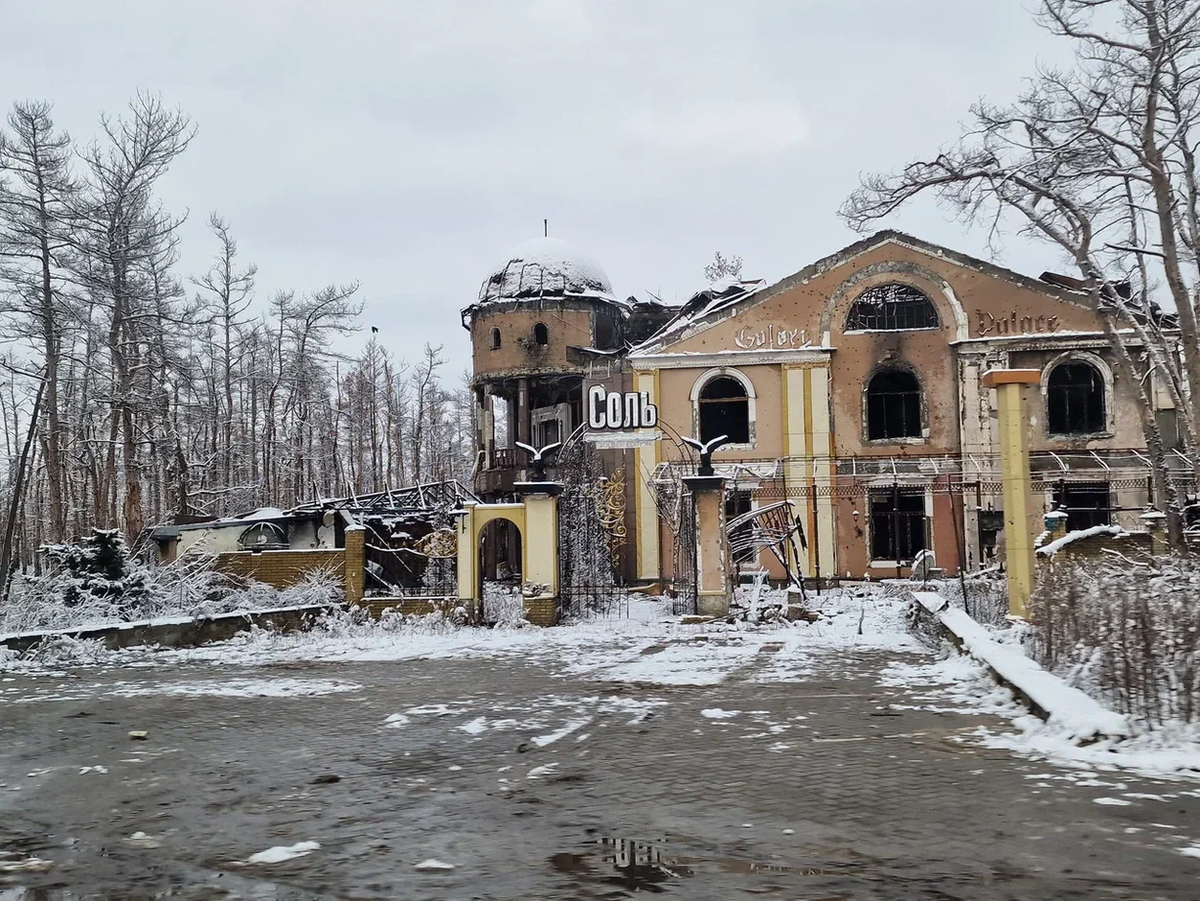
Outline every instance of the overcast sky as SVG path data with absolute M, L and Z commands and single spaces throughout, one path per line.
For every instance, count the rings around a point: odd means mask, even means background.
M 199 136 L 162 185 L 167 204 L 192 216 L 184 234 L 183 273 L 201 272 L 214 248 L 203 222 L 214 208 L 230 220 L 245 258 L 258 263 L 260 302 L 280 288 L 308 289 L 358 279 L 382 343 L 398 357 L 415 360 L 424 341 L 441 344 L 456 371 L 470 362 L 458 315 L 492 267 L 549 219 L 550 233 L 587 251 L 606 269 L 618 294 L 683 299 L 703 284 L 702 268 L 717 248 L 744 257 L 744 275 L 777 280 L 855 239 L 834 214 L 863 170 L 891 169 L 954 138 L 972 100 L 1013 98 L 1038 61 L 1061 59 L 1065 48 L 1037 28 L 1021 0 L 511 0 L 484 2 L 213 0 L 0 0 L 0 28 L 6 31 L 0 81 L 9 97 L 52 99 L 58 122 L 80 140 L 92 137 L 99 111 L 118 112 L 137 89 L 153 90 L 194 117 Z M 927 204 L 886 223 L 967 253 L 988 256 L 983 232 L 968 232 Z M 997 262 L 1034 275 L 1062 261 L 1048 249 L 1011 237 Z

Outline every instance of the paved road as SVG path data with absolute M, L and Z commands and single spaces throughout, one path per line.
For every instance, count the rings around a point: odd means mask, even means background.
M 859 653 L 830 659 L 805 681 L 773 685 L 753 681 L 771 645 L 719 686 L 667 688 L 594 681 L 511 659 L 279 665 L 243 669 L 184 666 L 147 670 L 75 671 L 82 678 L 10 677 L 0 691 L 0 858 L 51 860 L 48 872 L 0 875 L 0 901 L 88 898 L 419 899 L 602 899 L 659 891 L 694 900 L 758 895 L 795 899 L 1195 899 L 1200 885 L 1200 861 L 1177 852 L 1200 832 L 1200 798 L 1184 794 L 1112 806 L 1094 801 L 1115 793 L 1159 794 L 1165 787 L 1122 777 L 1123 788 L 1063 780 L 1059 769 L 959 740 L 990 718 L 887 707 L 912 703 L 905 690 L 879 687 L 877 673 L 894 655 Z M 252 853 L 308 841 L 321 848 L 275 865 L 245 863 Z M 271 691 L 276 697 L 221 697 L 176 693 L 224 679 L 248 693 Z M 426 873 L 413 867 L 429 858 L 455 867 Z M 148 730 L 146 741 L 131 741 L 128 732 Z

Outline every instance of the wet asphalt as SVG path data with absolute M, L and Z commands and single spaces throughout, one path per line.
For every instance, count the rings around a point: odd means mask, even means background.
M 68 899 L 616 899 L 655 894 L 692 899 L 766 897 L 797 899 L 1194 899 L 1200 896 L 1200 860 L 1179 851 L 1200 838 L 1200 796 L 1196 783 L 1156 782 L 1108 772 L 1082 781 L 1058 767 L 982 747 L 971 735 L 978 727 L 1007 728 L 993 717 L 909 709 L 922 687 L 881 688 L 877 676 L 884 665 L 909 655 L 857 653 L 830 659 L 803 682 L 758 684 L 752 665 L 715 687 L 669 687 L 594 681 L 516 659 L 441 660 L 244 667 L 183 665 L 137 669 L 77 669 L 55 674 L 5 676 L 0 685 L 0 901 L 64 901 Z M 250 863 L 254 853 L 306 841 L 321 847 L 276 863 Z M 172 693 L 233 684 L 241 697 Z

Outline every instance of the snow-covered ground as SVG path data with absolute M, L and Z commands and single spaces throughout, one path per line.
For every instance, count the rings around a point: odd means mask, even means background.
M 905 629 L 905 603 L 873 588 L 828 592 L 810 601 L 823 614 L 819 622 L 757 626 L 734 624 L 685 625 L 662 612 L 670 607 L 656 598 L 630 600 L 628 618 L 599 618 L 549 629 L 502 627 L 485 629 L 424 622 L 409 623 L 352 622 L 349 618 L 332 619 L 313 632 L 282 634 L 254 629 L 227 641 L 192 649 L 164 650 L 140 648 L 106 652 L 97 642 L 64 641 L 32 662 L 0 654 L 0 669 L 34 671 L 48 667 L 81 666 L 145 666 L 191 664 L 252 666 L 296 662 L 362 662 L 422 659 L 517 658 L 544 664 L 564 676 L 587 676 L 598 680 L 666 685 L 714 685 L 750 665 L 765 645 L 772 645 L 770 660 L 761 660 L 751 677 L 758 682 L 792 681 L 810 672 L 815 658 L 823 653 L 854 649 L 919 651 L 921 647 Z
M 1096 773 L 1127 773 L 1145 778 L 1200 783 L 1200 725 L 1175 723 L 1121 740 L 1105 740 L 1079 745 L 1069 727 L 1051 725 L 1030 714 L 1024 706 L 1018 704 L 1009 690 L 998 685 L 981 663 L 968 656 L 955 654 L 933 663 L 895 663 L 885 671 L 881 682 L 888 687 L 913 688 L 911 707 L 969 714 L 992 714 L 1011 720 L 1012 731 L 999 731 L 982 725 L 968 734 L 951 737 L 953 741 L 968 741 L 1042 760 L 1076 771 L 1051 777 L 1071 781 L 1093 779 Z

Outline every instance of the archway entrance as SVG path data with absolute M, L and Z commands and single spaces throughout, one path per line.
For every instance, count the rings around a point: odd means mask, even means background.
M 521 531 L 516 523 L 506 518 L 490 519 L 479 531 L 478 553 L 479 565 L 478 597 L 481 601 L 481 618 L 484 623 L 509 622 L 519 619 L 523 613 L 521 588 L 523 583 L 523 547 Z

